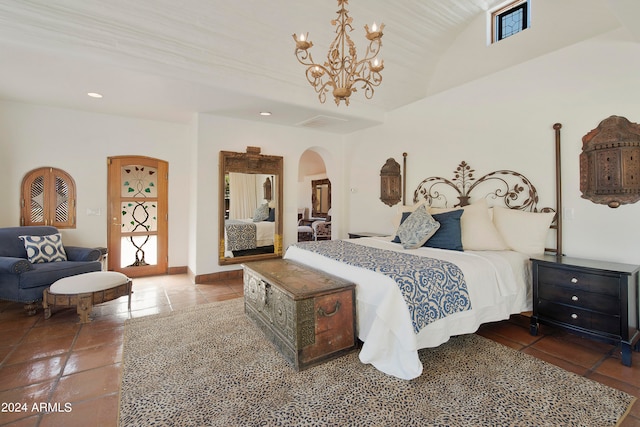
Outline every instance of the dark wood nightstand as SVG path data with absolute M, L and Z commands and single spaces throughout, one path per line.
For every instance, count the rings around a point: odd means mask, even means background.
M 538 324 L 546 324 L 561 328 L 583 336 L 620 345 L 623 365 L 631 366 L 632 358 L 632 346 L 637 351 L 640 334 L 638 281 L 640 266 L 566 257 L 546 256 L 532 258 L 533 288 L 533 314 L 531 318 L 530 333 L 537 336 Z
M 387 234 L 383 234 L 371 232 L 353 232 L 348 233 L 350 239 L 360 238 L 365 237 L 384 237 L 389 235 Z

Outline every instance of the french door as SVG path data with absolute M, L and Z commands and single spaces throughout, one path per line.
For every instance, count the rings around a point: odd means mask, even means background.
M 117 156 L 108 158 L 108 270 L 121 272 L 130 277 L 136 277 L 161 274 L 167 274 L 168 264 L 168 163 L 161 160 L 140 156 Z

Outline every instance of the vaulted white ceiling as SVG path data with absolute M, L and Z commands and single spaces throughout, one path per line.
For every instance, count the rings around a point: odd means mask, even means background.
M 374 21 L 386 24 L 382 53 L 385 63 L 383 82 L 371 100 L 365 100 L 360 92 L 352 96 L 351 106 L 336 107 L 331 98 L 322 105 L 306 81 L 303 68 L 294 57 L 293 33 L 307 32 L 314 43 L 313 52 L 316 58 L 323 57 L 334 36 L 331 22 L 338 8 L 335 0 L 241 0 L 1 0 L 0 5 L 0 98 L 93 111 L 172 121 L 187 121 L 197 112 L 207 112 L 252 120 L 262 120 L 290 126 L 303 125 L 333 132 L 348 132 L 382 122 L 386 112 L 424 97 L 428 94 L 429 81 L 439 61 L 459 35 L 474 21 L 503 0 L 352 0 L 347 7 L 354 20 L 353 39 L 358 49 L 365 49 L 364 26 Z M 621 20 L 632 11 L 638 17 L 637 0 L 604 0 Z M 101 92 L 105 97 L 99 100 L 88 98 L 86 92 Z M 271 118 L 258 117 L 258 111 L 272 111 Z M 631 28 L 636 20 L 628 18 Z

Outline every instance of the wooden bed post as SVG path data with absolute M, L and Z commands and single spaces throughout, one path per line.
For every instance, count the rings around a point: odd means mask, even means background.
M 562 208 L 561 170 L 561 141 L 560 130 L 563 124 L 559 123 L 555 123 L 553 127 L 555 131 L 555 141 L 556 175 L 556 206 L 557 212 L 556 227 L 556 256 L 560 257 L 563 255 L 562 248 L 562 217 L 563 213 Z
M 403 191 L 403 196 L 402 200 L 403 202 L 403 206 L 406 206 L 406 173 L 407 157 L 407 153 L 403 151 L 403 177 L 402 181 Z

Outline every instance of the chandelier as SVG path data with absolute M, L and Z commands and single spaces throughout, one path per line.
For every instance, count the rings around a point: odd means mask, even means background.
M 369 43 L 364 58 L 358 61 L 355 45 L 347 33 L 353 31 L 352 20 L 344 6 L 348 4 L 348 0 L 338 0 L 338 18 L 331 21 L 332 25 L 336 26 L 336 37 L 330 45 L 326 60 L 322 65 L 314 62 L 309 50 L 314 44 L 308 40 L 308 34 L 293 35 L 296 45 L 295 55 L 299 62 L 305 66 L 307 79 L 316 92 L 321 103 L 325 102 L 327 93 L 331 87 L 337 107 L 343 99 L 348 106 L 351 92 L 356 92 L 361 83 L 366 99 L 371 99 L 374 93 L 374 87 L 379 86 L 382 80 L 381 72 L 384 67 L 384 61 L 377 58 L 382 45 L 381 41 L 384 23 L 378 28 L 374 22 L 370 31 L 368 25 L 364 26 Z

